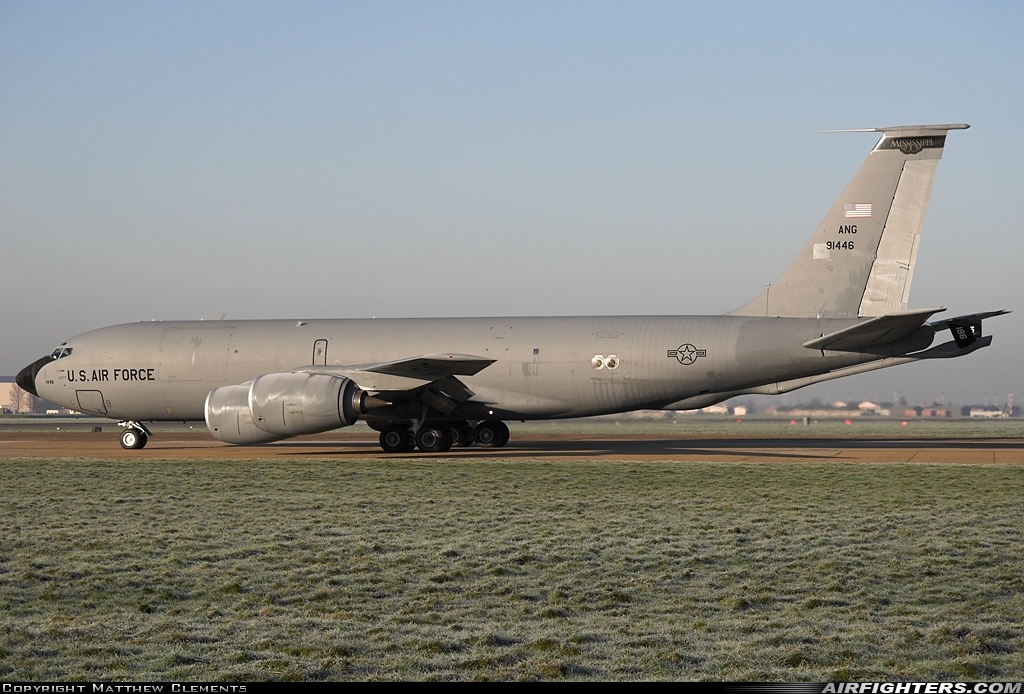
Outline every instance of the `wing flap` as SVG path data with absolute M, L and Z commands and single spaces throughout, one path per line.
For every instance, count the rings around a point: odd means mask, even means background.
M 864 349 L 893 343 L 909 335 L 922 326 L 933 314 L 945 310 L 943 307 L 887 314 L 805 342 L 803 346 L 812 349 L 844 351 Z

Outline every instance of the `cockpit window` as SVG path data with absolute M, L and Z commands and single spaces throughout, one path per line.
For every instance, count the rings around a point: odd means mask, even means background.
M 58 347 L 50 356 L 54 359 L 59 359 L 65 357 L 70 356 L 72 352 L 72 348 L 64 347 Z

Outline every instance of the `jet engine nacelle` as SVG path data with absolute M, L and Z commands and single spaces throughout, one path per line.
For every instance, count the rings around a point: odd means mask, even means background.
M 227 443 L 243 445 L 264 443 L 281 439 L 283 436 L 270 433 L 255 426 L 249 407 L 249 384 L 220 387 L 213 390 L 207 396 L 205 407 L 205 418 L 208 429 L 214 438 Z
M 313 374 L 301 372 L 287 372 L 263 375 L 253 380 L 248 393 L 248 404 L 254 425 L 265 432 L 281 437 L 285 437 L 322 432 L 354 424 L 361 410 L 360 403 L 365 393 L 350 379 L 324 374 Z

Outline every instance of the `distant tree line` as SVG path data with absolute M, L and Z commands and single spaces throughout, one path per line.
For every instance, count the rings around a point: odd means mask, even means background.
M 16 384 L 12 384 L 10 391 L 9 407 L 13 413 L 45 413 L 47 409 L 55 407 L 46 401 L 21 388 Z

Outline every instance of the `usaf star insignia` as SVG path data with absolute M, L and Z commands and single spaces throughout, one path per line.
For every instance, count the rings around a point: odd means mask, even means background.
M 677 349 L 668 350 L 667 356 L 675 358 L 683 365 L 688 365 L 692 364 L 700 357 L 706 357 L 707 353 L 705 349 L 698 349 L 692 344 L 687 343 L 682 345 Z

